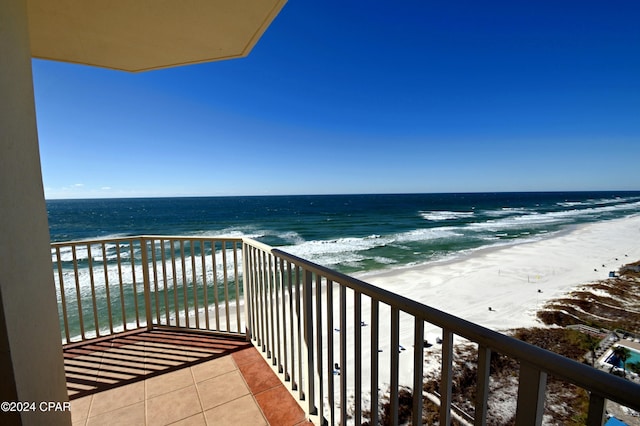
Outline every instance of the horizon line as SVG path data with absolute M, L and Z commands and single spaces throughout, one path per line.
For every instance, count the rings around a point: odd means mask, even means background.
M 301 197 L 344 196 L 386 195 L 443 195 L 447 194 L 451 195 L 480 194 L 516 194 L 528 193 L 533 194 L 538 193 L 542 194 L 565 193 L 614 193 L 618 192 L 631 193 L 640 193 L 640 190 L 611 189 L 603 190 L 523 190 L 519 191 L 515 190 L 477 191 L 444 191 L 422 192 L 365 192 L 343 193 L 326 193 L 270 194 L 253 194 L 231 195 L 173 195 L 125 196 L 101 197 L 49 198 L 45 197 L 45 201 L 74 201 L 97 200 L 125 200 L 148 199 L 197 198 L 224 198 L 247 197 Z

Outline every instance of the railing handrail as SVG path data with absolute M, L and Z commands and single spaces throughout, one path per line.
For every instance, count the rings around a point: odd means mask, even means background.
M 160 240 L 158 239 L 171 240 L 216 241 L 236 242 L 239 243 L 246 239 L 241 237 L 225 236 L 194 236 L 184 235 L 180 236 L 170 235 L 133 235 L 131 236 L 105 237 L 106 238 L 94 238 L 83 240 L 77 240 L 57 242 L 51 242 L 50 244 L 52 248 L 58 247 L 91 244 L 99 244 L 105 242 L 119 242 L 135 240 Z M 267 246 L 256 241 L 255 243 Z
M 356 278 L 322 266 L 275 248 L 270 250 L 273 255 L 302 266 L 309 271 L 320 274 L 328 279 L 357 291 L 380 302 L 398 307 L 402 311 L 406 312 L 432 324 L 448 330 L 460 336 L 500 353 L 525 362 L 555 377 L 560 378 L 597 394 L 605 398 L 635 409 L 640 410 L 640 386 L 622 378 L 598 370 L 555 353 L 481 326 L 370 284 Z M 253 240 L 245 239 L 246 243 L 253 244 Z

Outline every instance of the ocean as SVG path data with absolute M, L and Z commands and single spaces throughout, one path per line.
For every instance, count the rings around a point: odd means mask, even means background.
M 179 198 L 48 200 L 47 205 L 51 238 L 54 242 L 137 235 L 165 235 L 250 237 L 325 266 L 347 273 L 358 273 L 452 259 L 482 248 L 516 244 L 546 238 L 580 224 L 610 220 L 640 213 L 640 192 L 550 192 L 427 194 L 312 195 L 306 196 L 254 196 Z

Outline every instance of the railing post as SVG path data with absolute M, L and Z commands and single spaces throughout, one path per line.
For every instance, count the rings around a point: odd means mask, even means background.
M 250 342 L 252 337 L 251 320 L 251 313 L 250 306 L 251 294 L 250 296 L 252 281 L 252 273 L 249 272 L 249 254 L 248 245 L 243 240 L 242 245 L 242 263 L 243 285 L 244 308 L 245 324 L 245 335 L 246 341 Z
M 340 403 L 340 425 L 346 425 L 348 420 L 347 407 L 348 402 L 347 395 L 347 379 L 348 375 L 347 350 L 347 338 L 346 297 L 346 286 L 340 285 L 339 299 L 340 303 L 339 307 L 340 311 L 340 319 L 339 336 L 340 340 L 339 349 L 340 359 L 339 363 L 340 369 Z
M 148 266 L 147 239 L 144 237 L 140 237 L 140 242 L 142 262 L 143 283 L 144 295 L 145 310 L 146 320 L 146 326 L 147 330 L 151 330 L 153 325 L 152 311 L 151 307 L 150 282 L 150 276 Z M 153 240 L 150 241 L 153 243 Z
M 362 333 L 361 302 L 362 298 L 360 292 L 354 290 L 354 349 L 354 422 L 355 426 L 361 426 L 361 399 L 362 387 L 361 383 L 362 379 L 362 359 L 361 355 L 362 351 Z
M 413 392 L 412 424 L 416 425 L 421 424 L 422 420 L 423 404 L 422 393 L 423 389 L 424 347 L 424 322 L 421 318 L 415 317 L 414 338 L 414 369 Z
M 303 322 L 305 343 L 307 355 L 307 384 L 308 406 L 309 414 L 314 415 L 318 413 L 315 404 L 314 357 L 313 350 L 314 345 L 313 340 L 314 330 L 313 315 L 312 308 L 313 310 L 312 298 L 313 300 L 312 286 L 313 276 L 311 271 L 305 269 L 304 274 L 303 293 L 304 313 Z
M 452 383 L 453 377 L 453 333 L 447 329 L 443 329 L 442 346 L 442 365 L 441 369 L 440 398 L 440 424 L 448 425 L 451 424 Z
M 400 331 L 399 308 L 392 306 L 391 309 L 391 341 L 390 378 L 390 393 L 389 397 L 390 401 L 390 423 L 395 426 L 399 424 L 399 360 L 400 344 L 399 339 Z
M 379 416 L 379 406 L 378 397 L 379 399 L 378 386 L 379 354 L 378 352 L 379 346 L 379 301 L 373 298 L 371 300 L 371 322 L 370 326 L 371 340 L 371 346 L 370 350 L 371 354 L 371 411 L 371 420 L 370 424 L 377 425 Z
M 589 399 L 588 415 L 586 425 L 589 426 L 602 426 L 604 422 L 605 411 L 606 405 L 606 399 L 603 397 L 592 392 Z
M 520 365 L 520 370 L 516 417 L 516 426 L 541 425 L 544 410 L 545 394 L 547 374 L 528 363 L 522 362 Z
M 487 403 L 489 391 L 490 372 L 491 350 L 485 346 L 479 345 L 478 350 L 477 384 L 476 391 L 475 413 L 474 426 L 485 426 L 488 407 Z

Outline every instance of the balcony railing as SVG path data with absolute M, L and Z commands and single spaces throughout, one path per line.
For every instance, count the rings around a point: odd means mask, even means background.
M 226 239 L 171 237 L 134 237 L 52 244 L 52 255 L 63 343 L 70 343 L 143 327 L 168 326 L 233 333 L 245 333 L 242 296 L 241 259 L 242 240 L 230 238 Z
M 67 243 L 51 244 L 63 344 L 142 327 L 151 328 L 165 326 L 244 334 L 261 350 L 311 415 L 328 424 L 361 424 L 363 412 L 369 412 L 369 424 L 379 424 L 380 399 L 388 389 L 390 423 L 398 424 L 399 396 L 402 385 L 414 389 L 411 424 L 421 424 L 423 403 L 425 326 L 442 329 L 440 388 L 437 396 L 426 395 L 439 404 L 440 424 L 449 424 L 457 414 L 452 408 L 454 342 L 463 339 L 477 346 L 477 381 L 474 419 L 465 422 L 483 426 L 487 422 L 491 353 L 496 352 L 514 359 L 520 363 L 516 416 L 516 425 L 541 425 L 547 391 L 546 380 L 549 375 L 582 388 L 589 393 L 588 425 L 602 425 L 606 399 L 640 411 L 640 386 L 628 381 L 453 316 L 250 239 L 143 236 Z M 404 352 L 400 342 L 410 340 L 413 346 Z

